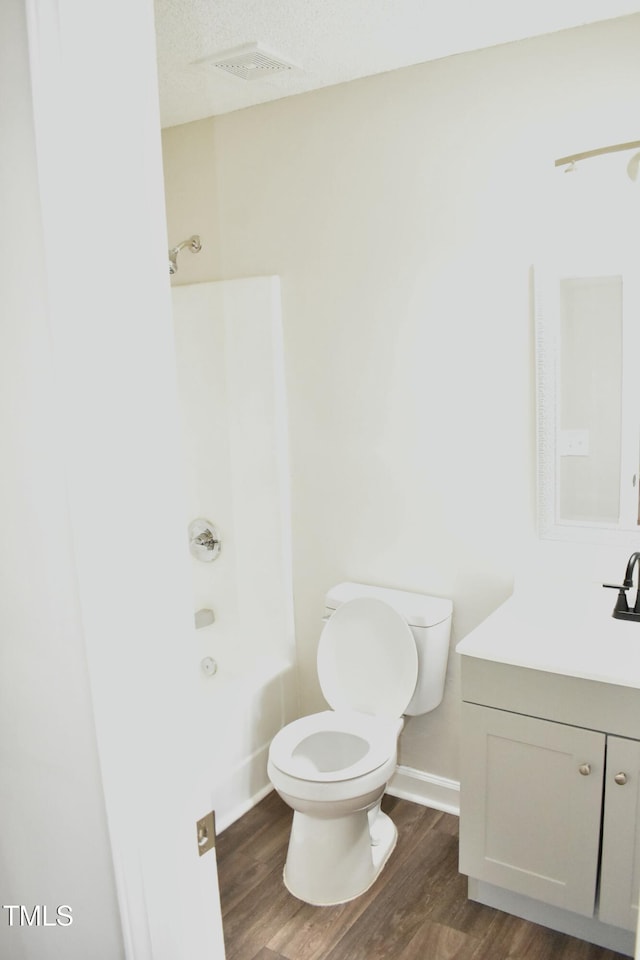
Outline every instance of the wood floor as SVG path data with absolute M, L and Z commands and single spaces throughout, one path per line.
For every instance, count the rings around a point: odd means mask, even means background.
M 457 818 L 407 801 L 385 796 L 382 808 L 391 815 L 399 831 L 397 846 L 379 879 L 367 893 L 349 903 L 333 907 L 313 907 L 292 897 L 283 885 L 282 877 L 292 813 L 274 792 L 217 838 L 217 853 L 227 960 L 444 960 L 620 960 L 621 955 L 466 900 L 466 881 L 457 871 Z

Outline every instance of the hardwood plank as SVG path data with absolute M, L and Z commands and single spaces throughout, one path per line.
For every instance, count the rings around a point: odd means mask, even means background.
M 248 895 L 241 899 L 235 908 L 227 913 L 223 921 L 227 960 L 252 960 L 262 947 L 265 947 L 277 931 L 288 922 L 303 904 L 291 896 L 281 882 L 281 865 L 276 865 L 264 879 L 262 883 L 252 889 Z
M 491 929 L 500 911 L 467 899 L 467 878 L 458 872 L 458 851 L 457 843 L 451 848 L 448 869 L 444 870 L 436 896 L 425 907 L 425 917 L 433 922 L 438 922 L 480 940 L 491 935 Z
M 279 954 L 275 953 L 267 947 L 263 947 L 251 960 L 287 960 L 284 958 Z
M 428 841 L 420 846 L 420 856 L 415 856 L 415 847 L 409 850 L 403 860 L 398 859 L 396 863 L 398 868 L 392 881 L 378 885 L 376 898 L 363 913 L 358 923 L 353 925 L 327 955 L 328 960 L 379 960 L 397 955 L 408 944 L 425 918 L 425 907 L 433 897 L 444 868 L 446 870 L 451 859 L 451 848 L 456 846 L 455 839 L 435 831 L 429 831 Z
M 267 942 L 270 948 L 278 951 L 287 960 L 319 960 L 326 956 L 327 951 L 339 941 L 362 913 L 365 906 L 360 902 L 363 898 L 344 904 L 331 907 L 314 907 L 308 904 L 303 904 L 300 910 Z
M 219 845 L 225 852 L 231 846 L 236 847 L 246 841 L 255 831 L 279 818 L 286 811 L 286 806 L 275 791 L 271 791 L 263 800 L 219 834 L 218 839 Z
M 286 853 L 292 816 L 292 811 L 273 790 L 263 801 L 220 834 L 217 839 L 217 854 L 219 866 L 228 856 L 235 857 L 238 853 L 246 854 L 256 860 L 269 864 L 273 856 L 283 849 Z
M 394 960 L 425 960 L 425 958 L 437 958 L 437 960 L 476 960 L 476 952 L 480 943 L 477 939 L 459 931 L 439 923 L 426 921 L 419 928 L 413 938 Z
M 229 857 L 224 866 L 224 882 L 220 886 L 220 896 L 223 919 L 232 910 L 237 906 L 242 899 L 253 894 L 254 889 L 262 884 L 273 871 L 273 865 L 269 866 L 241 852 Z
M 509 958 L 509 960 L 621 960 L 621 955 L 598 946 L 540 926 L 496 910 L 496 921 L 492 927 L 491 936 L 484 939 L 479 945 L 473 960 L 493 960 L 497 957 Z
M 459 833 L 459 817 L 455 815 L 447 813 L 443 813 L 434 826 L 434 829 L 440 830 L 448 833 L 452 836 L 458 837 Z
M 379 879 L 369 890 L 355 900 L 337 906 L 320 908 L 305 904 L 290 922 L 278 932 L 268 945 L 281 953 L 289 960 L 320 960 L 345 934 L 380 893 Z M 403 869 L 403 851 L 417 841 L 427 833 L 440 814 L 436 811 L 405 802 L 399 809 L 395 809 L 395 803 L 384 803 L 383 807 L 393 818 L 399 831 L 399 840 L 383 873 L 387 882 L 392 881 L 397 872 Z
M 457 818 L 398 798 L 385 797 L 383 807 L 398 827 L 398 843 L 380 877 L 369 891 L 351 902 L 334 907 L 313 907 L 294 898 L 284 887 L 282 876 L 290 829 L 291 810 L 273 793 L 218 837 L 218 860 L 227 960 L 428 960 L 622 960 L 621 955 L 536 925 L 467 899 L 466 879 L 457 870 Z
M 352 901 L 338 906 L 319 908 L 304 904 L 302 909 L 268 944 L 271 948 L 280 952 L 289 960 L 320 960 L 345 934 L 381 892 L 380 877 L 369 891 Z M 384 798 L 383 809 L 393 818 L 399 833 L 398 842 L 383 873 L 386 883 L 392 882 L 396 874 L 404 870 L 404 860 L 408 853 L 431 829 L 434 823 L 439 821 L 443 815 L 438 811 L 401 801 L 399 805 L 395 798 Z
M 496 921 L 492 924 L 490 936 L 485 936 L 478 946 L 474 960 L 498 960 L 502 958 L 513 960 L 554 960 L 559 957 L 565 939 L 565 935 L 496 910 Z

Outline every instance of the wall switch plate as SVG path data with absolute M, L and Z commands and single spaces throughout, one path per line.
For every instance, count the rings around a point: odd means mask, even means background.
M 215 847 L 215 814 L 212 810 L 204 817 L 197 821 L 197 839 L 199 855 L 203 855 Z
M 559 456 L 589 456 L 589 429 L 566 429 L 559 431 Z

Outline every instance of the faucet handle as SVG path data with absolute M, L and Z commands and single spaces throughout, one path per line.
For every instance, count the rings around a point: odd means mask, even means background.
M 612 616 L 615 618 L 621 618 L 620 615 L 629 613 L 629 609 L 626 592 L 629 586 L 610 584 L 601 585 L 605 588 L 617 589 L 619 593 L 614 606 L 614 610 Z

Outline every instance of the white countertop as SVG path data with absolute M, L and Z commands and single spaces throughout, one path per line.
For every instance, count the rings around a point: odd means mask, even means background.
M 589 583 L 585 584 L 558 584 L 516 589 L 513 596 L 502 605 L 458 644 L 455 650 L 462 655 L 543 671 L 630 687 L 640 688 L 640 623 L 613 619 L 611 615 L 617 596 L 617 591 L 602 588 L 602 584 Z M 635 602 L 635 587 L 628 592 L 630 606 Z

